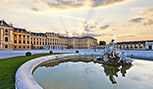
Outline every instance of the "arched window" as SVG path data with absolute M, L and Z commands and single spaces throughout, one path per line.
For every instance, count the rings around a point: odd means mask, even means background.
M 8 32 L 8 29 L 5 29 L 5 32 Z
M 5 45 L 5 48 L 8 48 L 8 45 Z
M 8 37 L 5 37 L 5 42 L 8 42 Z

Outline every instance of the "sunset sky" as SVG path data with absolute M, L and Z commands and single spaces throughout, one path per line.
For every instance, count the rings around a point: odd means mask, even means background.
M 152 40 L 153 40 L 153 0 L 0 0 L 0 20 L 4 19 L 8 23 L 12 22 L 14 26 L 15 27 L 24 28 L 28 31 L 37 32 L 53 32 L 58 33 L 62 35 L 69 36 L 92 36 L 98 39 L 98 41 L 100 40 L 104 40 L 108 43 L 113 37 L 114 31 L 116 34 L 116 42 L 127 41 Z

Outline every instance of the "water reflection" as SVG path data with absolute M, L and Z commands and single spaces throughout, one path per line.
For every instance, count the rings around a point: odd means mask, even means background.
M 75 57 L 69 58 L 62 59 L 64 58 L 60 59 L 56 60 L 57 59 L 49 61 L 41 64 L 40 66 L 51 67 L 57 66 L 61 63 L 70 62 L 79 62 L 79 61 L 87 63 L 92 61 L 95 57 L 96 56 L 86 57 L 82 56 L 80 57 L 81 56 L 77 57 L 73 58 Z
M 126 76 L 127 70 L 131 68 L 131 65 L 117 66 L 110 65 L 104 64 L 103 64 L 100 66 L 104 68 L 104 73 L 105 71 L 106 76 L 108 76 L 110 81 L 111 81 L 112 84 L 117 84 L 117 82 L 115 78 L 116 77 L 118 77 L 118 74 L 116 73 L 120 72 L 124 78 Z M 70 62 L 81 62 L 79 61 L 87 63 L 89 62 L 93 62 L 91 61 L 96 57 L 80 57 L 82 58 L 79 57 L 77 58 L 67 58 L 69 59 L 65 58 L 66 59 L 53 60 L 46 62 L 40 65 L 43 67 L 43 66 L 48 67 L 53 67 L 57 66 L 61 63 Z
M 104 71 L 107 77 L 108 76 L 109 76 L 109 80 L 113 83 L 111 84 L 117 84 L 117 80 L 116 82 L 115 77 L 118 77 L 118 74 L 116 74 L 120 71 L 121 72 L 123 77 L 125 77 L 125 75 L 127 72 L 127 70 L 131 68 L 131 65 L 119 66 L 115 66 L 104 64 L 102 64 L 103 69 L 104 67 Z

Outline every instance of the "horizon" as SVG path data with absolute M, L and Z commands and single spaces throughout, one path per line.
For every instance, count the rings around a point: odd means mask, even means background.
M 113 34 L 115 31 L 116 35 L 117 42 L 137 41 L 148 40 L 153 40 L 153 29 L 152 31 L 153 23 L 153 5 L 152 7 L 153 0 L 145 1 L 147 0 L 91 0 L 38 0 L 3 0 L 1 1 L 0 2 L 0 11 L 3 12 L 0 16 L 2 20 L 4 19 L 7 23 L 12 22 L 14 26 L 14 27 L 27 29 L 25 30 L 29 31 L 36 32 L 51 32 L 58 33 L 65 36 L 68 35 L 69 37 L 76 36 L 80 37 L 81 36 L 91 36 L 95 38 L 99 41 L 106 41 L 107 45 L 113 38 Z

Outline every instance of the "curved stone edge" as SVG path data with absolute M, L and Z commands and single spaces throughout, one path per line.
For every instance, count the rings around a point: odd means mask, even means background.
M 97 55 L 97 56 L 101 54 L 93 53 L 77 53 L 75 54 L 67 54 L 53 55 L 45 56 L 36 58 L 29 61 L 21 65 L 18 69 L 15 76 L 15 88 L 18 89 L 43 89 L 34 79 L 32 73 L 35 68 L 40 64 L 46 61 L 52 60 L 57 58 L 61 58 L 73 56 L 89 55 Z

